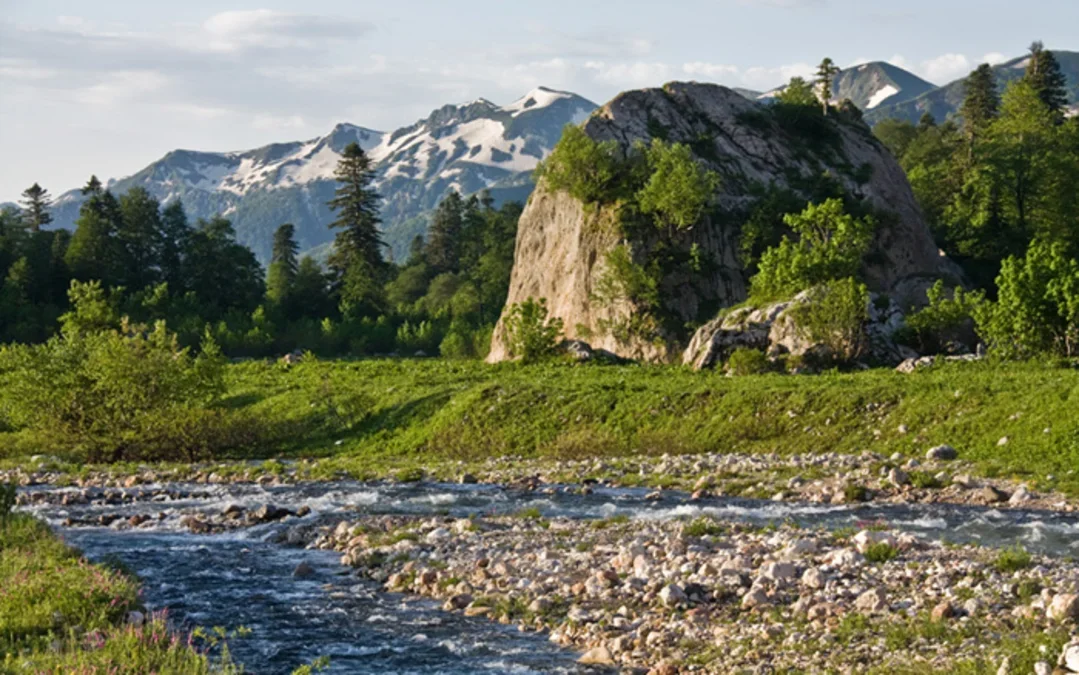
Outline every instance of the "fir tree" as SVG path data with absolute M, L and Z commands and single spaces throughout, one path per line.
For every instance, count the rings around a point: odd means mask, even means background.
M 292 224 L 284 224 L 275 230 L 271 258 L 267 279 L 267 299 L 279 307 L 286 307 L 289 303 L 298 270 L 297 255 L 299 248 L 294 238 L 295 228 Z
M 381 306 L 381 291 L 385 265 L 381 252 L 383 245 L 380 230 L 379 204 L 382 198 L 372 186 L 374 175 L 370 160 L 357 143 L 350 143 L 343 151 L 334 175 L 338 183 L 334 197 L 328 204 L 338 217 L 329 226 L 340 230 L 335 238 L 335 248 L 329 259 L 329 264 L 334 274 L 340 296 L 343 313 L 356 315 Z
M 28 188 L 22 193 L 23 221 L 26 228 L 33 232 L 37 232 L 52 221 L 52 217 L 49 211 L 51 204 L 51 198 L 48 191 L 35 182 L 32 186 Z
M 1055 115 L 1062 116 L 1068 104 L 1067 85 L 1067 80 L 1062 71 L 1059 63 L 1052 52 L 1045 49 L 1043 44 L 1039 41 L 1033 43 L 1030 48 L 1029 64 L 1026 71 L 1025 80 L 1032 85 L 1041 100 Z
M 293 306 L 297 318 L 304 317 L 321 318 L 331 311 L 328 300 L 327 278 L 319 264 L 311 256 L 304 256 L 299 262 L 292 288 Z
M 977 138 L 982 135 L 998 113 L 1000 104 L 1000 99 L 996 88 L 995 77 L 991 67 L 987 64 L 983 64 L 970 74 L 965 83 L 965 98 L 961 108 L 961 113 L 963 120 L 963 127 L 969 141 L 969 152 L 972 156 Z
M 833 84 L 836 76 L 840 71 L 831 58 L 825 58 L 818 67 L 816 83 L 817 82 L 819 89 L 819 94 L 823 109 L 824 114 L 827 115 L 829 107 L 829 103 L 833 94 Z
M 192 230 L 181 202 L 177 200 L 168 204 L 161 212 L 161 236 L 159 260 L 161 279 L 168 284 L 171 292 L 180 295 L 187 287 L 183 269 L 185 252 L 189 244 Z
M 439 205 L 434 215 L 429 229 L 426 250 L 426 258 L 434 273 L 453 272 L 459 271 L 459 253 L 463 224 L 464 202 L 456 191 L 451 190 Z
M 120 198 L 119 205 L 121 217 L 117 233 L 118 242 L 123 249 L 123 283 L 131 290 L 137 290 L 155 282 L 158 278 L 163 236 L 159 202 L 143 187 L 137 186 L 132 188 Z
M 123 261 L 123 253 L 117 234 L 121 218 L 119 204 L 110 192 L 103 189 L 95 175 L 81 191 L 88 198 L 80 208 L 80 214 L 75 223 L 76 228 L 65 255 L 65 262 L 74 278 L 85 281 L 100 280 L 104 286 L 114 286 L 121 282 Z

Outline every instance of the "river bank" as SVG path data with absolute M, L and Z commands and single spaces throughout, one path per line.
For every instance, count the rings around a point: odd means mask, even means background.
M 78 538 L 91 538 L 98 550 L 130 551 L 135 560 L 156 555 L 150 568 L 167 568 L 173 595 L 205 574 L 206 566 L 234 581 L 224 585 L 234 602 L 248 602 L 241 589 L 249 585 L 292 599 L 338 577 L 337 562 L 387 592 L 431 598 L 451 614 L 472 622 L 488 620 L 530 633 L 535 631 L 589 663 L 644 673 L 900 672 L 1031 673 L 1037 663 L 1053 668 L 1066 643 L 1079 635 L 1079 568 L 1074 557 L 1079 538 L 1079 517 L 1061 512 L 931 504 L 811 504 L 685 495 L 666 490 L 658 501 L 644 488 L 571 488 L 415 483 L 305 483 L 276 485 L 231 483 L 145 486 L 128 488 L 31 488 L 22 492 L 24 505 Z M 318 600 L 339 617 L 361 589 L 349 582 L 331 587 L 332 598 Z M 280 635 L 264 623 L 261 630 L 290 654 L 294 628 Z M 207 551 L 168 563 L 162 551 Z M 269 579 L 249 578 L 267 571 L 254 560 L 276 561 Z M 380 601 L 393 616 L 395 601 Z M 179 597 L 214 596 L 185 591 Z M 234 578 L 237 567 L 254 570 Z

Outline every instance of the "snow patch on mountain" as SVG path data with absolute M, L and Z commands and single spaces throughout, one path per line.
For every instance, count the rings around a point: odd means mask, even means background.
M 888 99 L 894 96 L 900 92 L 900 90 L 894 86 L 888 85 L 879 90 L 874 94 L 870 98 L 866 105 L 867 110 L 875 108 L 883 103 Z

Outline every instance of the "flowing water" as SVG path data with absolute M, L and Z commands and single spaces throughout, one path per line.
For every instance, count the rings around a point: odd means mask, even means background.
M 691 502 L 685 494 L 667 493 L 660 502 L 647 501 L 645 490 L 596 488 L 591 495 L 560 487 L 541 493 L 497 487 L 427 484 L 314 483 L 288 486 L 230 485 L 173 485 L 89 492 L 89 504 L 61 505 L 58 497 L 74 489 L 51 489 L 51 501 L 24 507 L 59 527 L 70 519 L 84 522 L 110 516 L 153 515 L 153 520 L 133 530 L 107 527 L 62 527 L 63 536 L 93 559 L 115 558 L 130 567 L 144 582 L 144 602 L 152 609 L 168 608 L 172 619 L 182 625 L 251 627 L 252 636 L 232 642 L 233 655 L 253 673 L 282 674 L 321 655 L 330 656 L 332 673 L 442 673 L 448 675 L 479 673 L 594 673 L 576 664 L 577 654 L 561 650 L 539 635 L 520 633 L 513 627 L 440 611 L 435 603 L 382 592 L 375 584 L 357 579 L 338 564 L 338 554 L 287 547 L 274 543 L 291 526 L 365 514 L 496 515 L 537 508 L 545 517 L 665 519 L 703 515 L 756 524 L 789 522 L 808 527 L 840 528 L 878 521 L 930 539 L 998 546 L 1023 545 L 1029 550 L 1056 556 L 1079 555 L 1079 514 L 1072 514 L 927 504 L 830 506 L 725 498 Z M 194 535 L 180 525 L 180 514 L 218 514 L 232 504 L 253 508 L 267 503 L 292 510 L 310 507 L 308 516 L 218 535 Z M 315 568 L 315 576 L 296 580 L 291 573 L 302 560 Z

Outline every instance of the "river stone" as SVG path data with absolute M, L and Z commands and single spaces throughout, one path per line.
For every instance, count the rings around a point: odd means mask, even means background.
M 1059 660 L 1060 665 L 1075 673 L 1079 673 L 1079 641 L 1075 641 L 1065 647 Z
M 1009 505 L 1019 505 L 1031 500 L 1033 498 L 1026 486 L 1020 485 L 1013 493 L 1009 499 Z
M 936 446 L 927 451 L 926 458 L 932 460 L 950 461 L 958 458 L 958 451 L 950 445 L 939 445 L 941 446 Z
M 956 611 L 950 602 L 945 601 L 938 604 L 931 610 L 931 619 L 935 622 L 940 622 L 955 617 Z
M 305 561 L 299 563 L 293 572 L 293 577 L 298 578 L 307 578 L 314 575 L 315 571 L 310 564 Z
M 1046 612 L 1048 619 L 1056 621 L 1063 621 L 1068 619 L 1079 620 L 1079 595 L 1075 594 L 1059 594 L 1054 597 L 1048 607 Z
M 1034 664 L 1034 671 L 1035 675 L 1052 675 L 1052 666 L 1048 663 L 1044 661 L 1039 661 Z
M 993 486 L 985 486 L 977 490 L 975 497 L 980 501 L 991 504 L 1003 502 L 1009 499 L 1009 495 Z
M 897 468 L 892 468 L 888 474 L 888 480 L 894 487 L 901 487 L 910 484 L 910 477 L 904 470 Z
M 291 512 L 272 504 L 264 504 L 250 514 L 252 520 L 259 522 L 267 522 L 279 520 L 291 514 Z
M 473 599 L 470 594 L 462 593 L 454 595 L 447 599 L 443 606 L 443 609 L 448 611 L 464 609 L 471 604 Z
M 875 613 L 887 609 L 888 605 L 886 595 L 882 589 L 870 589 L 858 597 L 855 603 L 856 608 L 867 613 Z
M 761 567 L 761 576 L 764 578 L 774 582 L 781 582 L 793 579 L 796 575 L 796 568 L 792 563 L 784 562 L 769 562 Z
M 826 582 L 823 574 L 817 567 L 809 567 L 803 574 L 801 578 L 801 583 L 808 588 L 818 590 L 824 588 Z
M 764 606 L 770 603 L 767 593 L 762 588 L 756 587 L 752 587 L 742 598 L 741 605 L 747 609 Z
M 672 608 L 684 603 L 687 601 L 687 596 L 681 587 L 675 584 L 666 586 L 660 591 L 659 596 L 660 601 L 667 607 Z
M 584 665 L 615 665 L 615 662 L 609 650 L 605 646 L 600 646 L 589 650 L 582 655 L 577 662 Z

